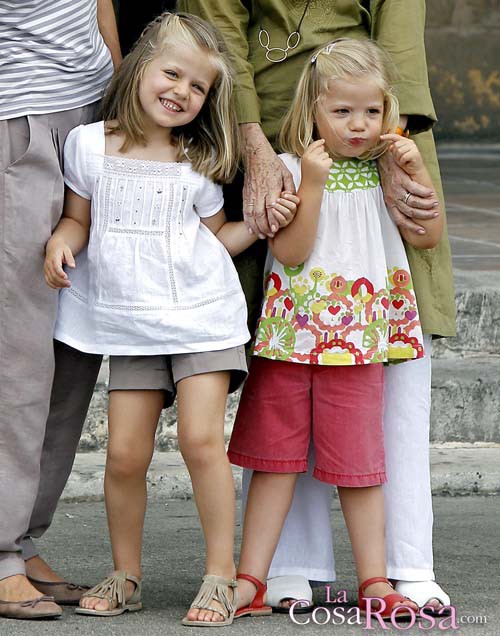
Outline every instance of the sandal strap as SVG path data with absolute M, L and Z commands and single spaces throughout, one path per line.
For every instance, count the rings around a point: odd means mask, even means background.
M 256 593 L 251 605 L 255 608 L 259 608 L 264 607 L 264 596 L 267 590 L 266 584 L 262 582 L 255 577 L 251 575 L 243 573 L 237 573 L 237 579 L 245 580 L 253 584 L 256 588 Z
M 233 615 L 235 610 L 235 600 L 236 592 L 233 593 L 233 600 L 229 599 L 228 588 L 237 588 L 238 584 L 234 579 L 230 580 L 220 576 L 207 574 L 203 577 L 201 586 L 197 595 L 191 605 L 191 608 L 199 609 L 203 609 L 216 612 L 226 619 Z M 210 604 L 212 600 L 219 602 L 222 607 L 217 609 Z
M 389 580 L 385 577 L 373 577 L 371 578 L 366 580 L 360 584 L 359 589 L 359 594 L 362 595 L 364 594 L 366 588 L 371 585 L 377 583 L 384 583 L 389 585 L 393 587 Z
M 84 593 L 81 597 L 92 597 L 104 599 L 109 601 L 110 606 L 115 602 L 117 603 L 116 607 L 120 609 L 127 603 L 126 598 L 126 590 L 125 586 L 127 579 L 136 585 L 136 590 L 140 588 L 140 580 L 136 577 L 124 571 L 117 571 Z

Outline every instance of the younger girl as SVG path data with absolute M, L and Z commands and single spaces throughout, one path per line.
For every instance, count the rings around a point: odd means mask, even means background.
M 233 557 L 234 491 L 231 469 L 224 448 L 223 425 L 227 391 L 234 391 L 246 375 L 244 344 L 248 339 L 245 301 L 230 255 L 243 250 L 255 240 L 242 223 L 226 223 L 220 186 L 213 183 L 228 181 L 235 172 L 237 126 L 231 103 L 232 79 L 226 53 L 216 32 L 203 21 L 190 15 L 166 13 L 150 25 L 116 74 L 104 102 L 105 121 L 73 130 L 65 146 L 65 180 L 68 187 L 64 216 L 46 247 L 45 277 L 50 287 L 62 287 L 55 338 L 81 351 L 110 355 L 109 441 L 105 480 L 106 505 L 116 572 L 84 595 L 78 613 L 108 616 L 141 609 L 141 544 L 146 501 L 146 474 L 153 452 L 155 432 L 162 408 L 171 404 L 178 393 L 178 441 L 189 471 L 206 543 L 206 575 L 185 624 L 231 624 L 236 600 Z M 290 221 L 297 199 L 291 195 L 275 203 L 281 225 Z M 70 282 L 62 267 L 63 263 L 75 269 Z
M 387 65 L 381 52 L 373 42 L 340 39 L 319 50 L 304 69 L 280 139 L 288 154 L 280 156 L 293 175 L 300 200 L 296 218 L 270 242 L 264 303 L 255 338 L 251 372 L 244 389 L 229 450 L 231 462 L 254 470 L 248 496 L 239 569 L 240 591 L 238 616 L 272 611 L 263 605 L 267 574 L 292 498 L 297 474 L 307 470 L 310 439 L 314 442 L 315 458 L 314 478 L 337 486 L 354 553 L 359 583 L 359 607 L 366 610 L 366 597 L 379 598 L 382 617 L 389 617 L 396 606 L 400 616 L 418 608 L 393 590 L 386 577 L 382 483 L 386 480 L 382 427 L 383 363 L 423 357 L 422 337 L 413 288 L 402 240 L 386 209 L 374 159 L 389 147 L 399 165 L 423 185 L 432 186 L 414 142 L 386 131 L 395 130 L 398 119 L 397 101 L 391 92 Z M 439 241 L 442 217 L 426 222 L 426 235 L 405 234 L 405 240 L 420 248 L 430 248 Z

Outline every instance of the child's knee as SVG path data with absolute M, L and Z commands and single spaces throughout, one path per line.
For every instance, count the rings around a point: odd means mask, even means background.
M 203 464 L 212 462 L 214 458 L 222 453 L 225 454 L 224 442 L 222 436 L 216 436 L 212 433 L 206 433 L 199 431 L 192 431 L 179 434 L 178 439 L 179 449 L 185 461 L 189 463 Z
M 137 449 L 131 449 L 123 446 L 118 448 L 108 449 L 106 464 L 106 473 L 108 477 L 123 479 L 145 477 L 151 460 L 151 454 L 148 452 L 138 452 Z

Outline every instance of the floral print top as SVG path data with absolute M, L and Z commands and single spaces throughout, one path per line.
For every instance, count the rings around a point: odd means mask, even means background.
M 327 365 L 353 365 L 423 358 L 423 338 L 411 276 L 402 239 L 385 206 L 375 161 L 349 160 L 335 161 L 331 169 L 324 193 L 315 245 L 308 260 L 297 267 L 285 267 L 269 253 L 266 265 L 265 296 L 253 346 L 254 355 L 283 361 Z M 293 174 L 296 187 L 300 186 L 300 158 L 285 153 L 281 158 Z

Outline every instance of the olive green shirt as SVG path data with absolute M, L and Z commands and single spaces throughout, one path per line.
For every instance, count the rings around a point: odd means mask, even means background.
M 221 31 L 235 64 L 237 79 L 235 91 L 239 123 L 259 122 L 270 142 L 275 146 L 282 117 L 290 104 L 297 80 L 308 57 L 318 46 L 338 37 L 373 38 L 390 55 L 396 70 L 395 89 L 399 99 L 400 111 L 409 117 L 408 125 L 422 153 L 437 192 L 442 199 L 441 181 L 431 129 L 436 118 L 428 83 L 424 38 L 425 20 L 425 0 L 311 0 L 300 27 L 300 42 L 281 63 L 273 63 L 267 59 L 265 50 L 259 42 L 259 31 L 264 28 L 269 34 L 269 47 L 286 48 L 287 38 L 297 29 L 308 0 L 259 0 L 243 2 L 236 0 L 179 0 L 177 9 L 196 14 L 215 24 Z M 455 314 L 453 281 L 449 243 L 446 230 L 439 245 L 431 250 L 418 250 L 406 244 L 424 332 L 444 336 L 455 335 Z M 283 55 L 276 51 L 273 56 Z

